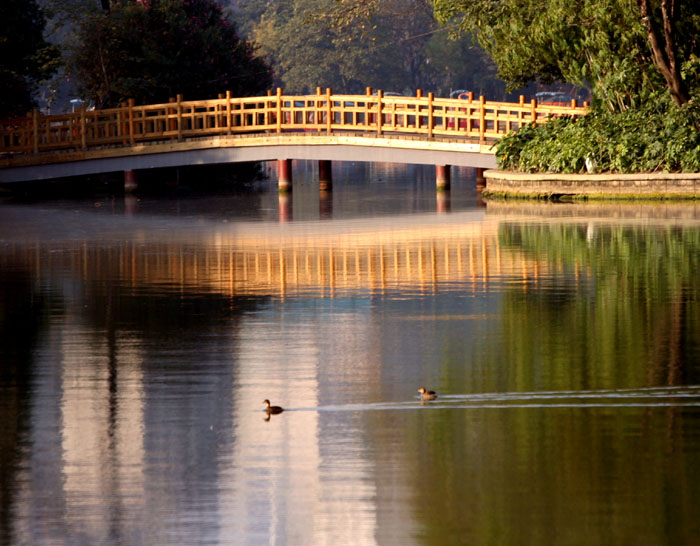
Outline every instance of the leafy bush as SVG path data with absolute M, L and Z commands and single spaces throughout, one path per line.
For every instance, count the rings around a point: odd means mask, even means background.
M 528 172 L 579 173 L 586 171 L 586 159 L 594 163 L 596 172 L 700 172 L 700 108 L 691 103 L 682 107 L 675 106 L 665 96 L 658 96 L 643 106 L 618 113 L 612 113 L 595 110 L 583 117 L 576 119 L 564 117 L 552 118 L 546 123 L 536 126 L 531 124 L 501 139 L 495 146 L 500 169 Z

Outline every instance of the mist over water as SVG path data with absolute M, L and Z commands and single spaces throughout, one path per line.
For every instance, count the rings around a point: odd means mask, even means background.
M 295 163 L 293 193 L 278 195 L 273 177 L 234 192 L 129 196 L 0 203 L 0 542 L 10 544 L 326 544 L 346 545 L 545 544 L 694 544 L 700 532 L 696 511 L 700 496 L 700 209 L 694 204 L 551 204 L 480 201 L 472 169 L 455 169 L 450 193 L 437 194 L 432 167 L 335 164 L 333 192 L 319 193 L 313 163 Z M 437 400 L 420 401 L 418 387 L 438 391 Z M 286 410 L 274 416 L 263 411 L 265 398 Z

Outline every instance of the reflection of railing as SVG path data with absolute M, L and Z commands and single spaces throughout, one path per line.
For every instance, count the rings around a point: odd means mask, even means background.
M 501 251 L 496 224 L 489 222 L 453 222 L 434 224 L 425 222 L 415 227 L 353 231 L 355 225 L 342 223 L 343 230 L 317 235 L 284 230 L 284 236 L 274 229 L 270 232 L 251 229 L 237 229 L 235 234 L 218 233 L 214 238 L 204 236 L 201 241 L 182 240 L 124 243 L 109 247 L 79 243 L 56 255 L 54 246 L 24 247 L 0 256 L 0 267 L 9 266 L 1 261 L 9 258 L 23 263 L 39 275 L 45 269 L 67 270 L 86 279 L 119 279 L 128 286 L 183 293 L 214 293 L 227 295 L 285 296 L 323 293 L 331 297 L 360 293 L 376 294 L 438 291 L 456 283 L 469 283 L 477 290 L 485 290 L 491 281 L 507 278 L 526 284 L 549 270 L 547 265 L 517 252 Z
M 67 149 L 85 150 L 98 147 L 118 145 L 128 146 L 151 141 L 170 140 L 260 132 L 277 132 L 301 130 L 331 133 L 335 131 L 359 131 L 380 134 L 386 132 L 425 136 L 462 137 L 494 140 L 530 121 L 540 122 L 553 115 L 584 115 L 587 108 L 578 106 L 574 100 L 568 107 L 538 105 L 535 99 L 527 104 L 522 96 L 518 103 L 490 102 L 481 97 L 476 101 L 471 93 L 467 99 L 436 98 L 431 92 L 425 97 L 420 90 L 415 97 L 384 96 L 381 91 L 373 94 L 369 88 L 366 95 L 334 95 L 329 88 L 324 95 L 318 87 L 316 95 L 291 96 L 283 94 L 280 88 L 274 96 L 234 98 L 228 93 L 212 100 L 184 101 L 180 95 L 169 103 L 139 106 L 130 101 L 119 108 L 92 111 L 84 109 L 70 114 L 42 116 L 35 110 L 30 116 L 0 122 L 0 153 L 34 153 Z

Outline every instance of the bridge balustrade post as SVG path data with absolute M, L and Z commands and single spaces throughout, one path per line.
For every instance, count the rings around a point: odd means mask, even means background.
M 201 128 L 205 130 L 213 128 L 215 130 L 220 129 L 223 123 L 223 117 L 221 113 L 222 111 L 221 102 L 225 98 L 224 94 L 219 93 L 213 108 L 214 114 L 213 118 L 214 122 L 214 126 L 210 127 L 209 122 L 210 124 L 211 117 L 209 114 L 210 110 L 208 106 L 206 108 L 203 121 L 203 125 Z
M 482 95 L 480 95 L 479 100 L 479 138 L 482 143 L 485 141 L 486 120 L 485 109 L 486 111 L 485 102 L 485 97 Z
M 232 132 L 232 105 L 231 103 L 232 99 L 232 95 L 230 90 L 226 90 L 226 115 L 227 135 L 231 136 Z
M 531 103 L 531 122 L 537 124 L 537 100 L 532 98 Z
M 329 136 L 332 132 L 332 124 L 333 118 L 332 88 L 326 88 L 326 106 L 327 110 L 326 115 L 326 131 Z
M 126 137 L 128 132 L 128 122 L 126 116 L 124 115 L 127 109 L 127 103 L 125 102 L 120 103 L 120 108 L 117 113 L 118 125 L 118 136 L 121 137 L 121 141 L 122 145 L 127 145 L 127 141 Z
M 86 111 L 85 106 L 83 103 L 80 108 L 80 122 L 81 144 L 81 148 L 84 152 L 87 148 L 86 127 Z
M 268 98 L 263 103 L 264 115 L 263 113 L 264 119 L 264 125 L 267 127 L 265 131 L 269 133 L 270 131 L 269 127 L 272 123 L 272 112 L 270 108 L 271 101 L 270 99 L 273 95 L 272 89 L 268 89 L 266 95 Z
M 316 130 L 319 134 L 322 130 L 321 124 L 325 122 L 323 121 L 324 113 L 325 109 L 322 109 L 323 99 L 323 91 L 321 87 L 317 85 L 316 90 L 316 99 L 314 103 L 315 108 L 313 116 L 313 121 L 316 126 Z
M 415 128 L 418 133 L 421 127 L 421 122 L 422 102 L 420 99 L 423 99 L 423 89 L 416 89 L 416 98 L 420 100 L 417 101 L 416 105 Z
M 177 138 L 178 142 L 182 141 L 183 133 L 182 125 L 183 121 L 182 112 L 182 105 L 183 95 L 178 93 L 176 97 L 177 109 L 177 133 L 178 131 Z
M 465 125 L 467 130 L 467 135 L 471 136 L 472 132 L 474 129 L 474 120 L 472 119 L 473 109 L 472 105 L 474 100 L 474 92 L 469 90 L 467 97 L 468 105 L 466 109 L 467 117 Z M 458 127 L 459 120 L 455 119 L 455 126 Z
M 172 132 L 176 130 L 176 121 L 171 118 L 172 114 L 176 114 L 176 110 L 170 108 L 166 108 L 167 120 L 167 131 Z M 177 100 L 173 97 L 169 97 L 169 104 L 174 104 Z M 174 138 L 171 134 L 170 140 L 174 140 Z
M 277 115 L 276 123 L 277 127 L 276 128 L 277 133 L 282 133 L 282 89 L 278 87 L 276 91 L 277 104 L 276 105 L 276 117 Z
M 131 146 L 135 145 L 134 144 L 134 120 L 133 113 L 134 103 L 134 99 L 130 98 L 128 101 L 128 108 L 129 130 L 129 141 Z
M 377 133 L 380 137 L 382 134 L 383 114 L 382 105 L 383 91 L 378 89 L 377 94 Z
M 431 139 L 433 138 L 433 132 L 435 124 L 434 123 L 434 93 L 429 91 L 428 98 L 428 138 Z
M 367 99 L 364 104 L 365 108 L 364 117 L 364 122 L 365 128 L 369 129 L 372 123 L 371 118 L 370 104 L 369 97 L 371 97 L 373 91 L 371 87 L 366 87 L 366 95 Z
M 32 145 L 33 153 L 37 154 L 39 149 L 38 144 L 39 144 L 38 139 L 38 113 L 39 115 L 38 109 L 33 109 L 32 114 Z

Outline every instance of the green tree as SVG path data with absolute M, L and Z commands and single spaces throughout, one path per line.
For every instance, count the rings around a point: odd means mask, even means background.
M 0 66 L 0 116 L 5 117 L 24 114 L 36 105 L 34 95 L 41 80 L 46 79 L 56 70 L 59 56 L 57 49 L 46 42 L 43 35 L 46 24 L 45 15 L 34 0 L 4 0 L 0 4 Z
M 425 0 L 389 0 L 360 9 L 361 3 L 330 0 L 294 0 L 288 3 L 269 3 L 263 13 L 253 11 L 251 6 L 245 5 L 237 12 L 239 21 L 251 31 L 251 36 L 271 60 L 278 84 L 291 92 L 313 92 L 316 86 L 329 87 L 341 92 L 362 93 L 367 86 L 388 91 L 411 93 L 420 88 L 443 96 L 456 87 L 490 93 L 489 96 L 502 96 L 506 85 L 496 80 L 494 66 L 479 46 L 472 43 L 471 38 L 450 39 L 448 28 L 439 26 L 433 15 L 431 3 Z M 255 22 L 244 22 L 246 17 L 258 17 Z
M 696 2 L 685 3 L 672 0 L 662 0 L 656 9 L 650 0 L 636 0 L 642 21 L 647 33 L 655 65 L 663 77 L 673 100 L 678 107 L 691 101 L 690 86 L 697 85 L 697 59 L 698 49 L 697 44 L 700 12 Z M 683 59 L 692 59 L 692 71 L 689 66 L 683 67 Z M 695 82 L 688 82 L 691 73 Z
M 521 86 L 529 81 L 538 80 L 545 82 L 561 81 L 581 85 L 590 84 L 597 103 L 609 111 L 620 111 L 636 107 L 661 89 L 667 89 L 678 105 L 689 101 L 697 75 L 697 57 L 700 52 L 700 43 L 697 38 L 700 30 L 700 9 L 696 2 L 637 0 L 637 6 L 629 0 L 586 0 L 580 3 L 561 0 L 505 0 L 501 2 L 486 0 L 435 0 L 436 15 L 441 22 L 456 22 L 463 31 L 476 33 L 480 42 L 491 55 L 499 68 L 499 75 L 513 86 Z
M 253 44 L 239 38 L 235 26 L 224 18 L 221 8 L 212 0 L 142 0 L 135 2 L 114 2 L 106 5 L 110 11 L 95 10 L 78 21 L 69 62 L 79 90 L 99 107 L 112 106 L 132 97 L 139 103 L 163 102 L 180 93 L 188 99 L 211 98 L 229 89 L 235 96 L 248 96 L 261 93 L 271 86 L 271 72 L 269 66 L 257 53 Z
M 386 89 L 402 89 L 409 86 L 406 66 L 410 65 L 410 54 L 391 44 L 394 37 L 392 29 L 384 27 L 378 32 L 376 22 L 367 21 L 360 25 L 343 28 L 327 15 L 333 8 L 334 0 L 295 0 L 289 3 L 270 4 L 254 26 L 253 38 L 272 61 L 279 84 L 291 92 L 313 92 L 316 86 L 329 87 L 341 92 L 361 93 L 368 86 Z
M 560 0 L 435 0 L 436 15 L 443 22 L 457 23 L 462 31 L 474 32 L 498 65 L 499 75 L 514 87 L 533 80 L 548 82 L 558 81 L 590 86 L 594 100 L 592 112 L 580 121 L 560 120 L 537 127 L 527 127 L 500 140 L 496 147 L 500 167 L 533 172 L 584 172 L 587 159 L 598 171 L 627 172 L 696 172 L 700 163 L 700 110 L 692 99 L 700 94 L 698 70 L 700 63 L 700 4 L 686 0 L 586 0 L 579 2 Z
M 434 32 L 425 46 L 428 78 L 434 83 L 432 89 L 440 96 L 447 96 L 456 89 L 463 89 L 474 92 L 476 96 L 482 95 L 491 100 L 505 100 L 507 96 L 505 83 L 496 76 L 497 68 L 485 51 L 468 35 L 450 37 L 444 32 Z

